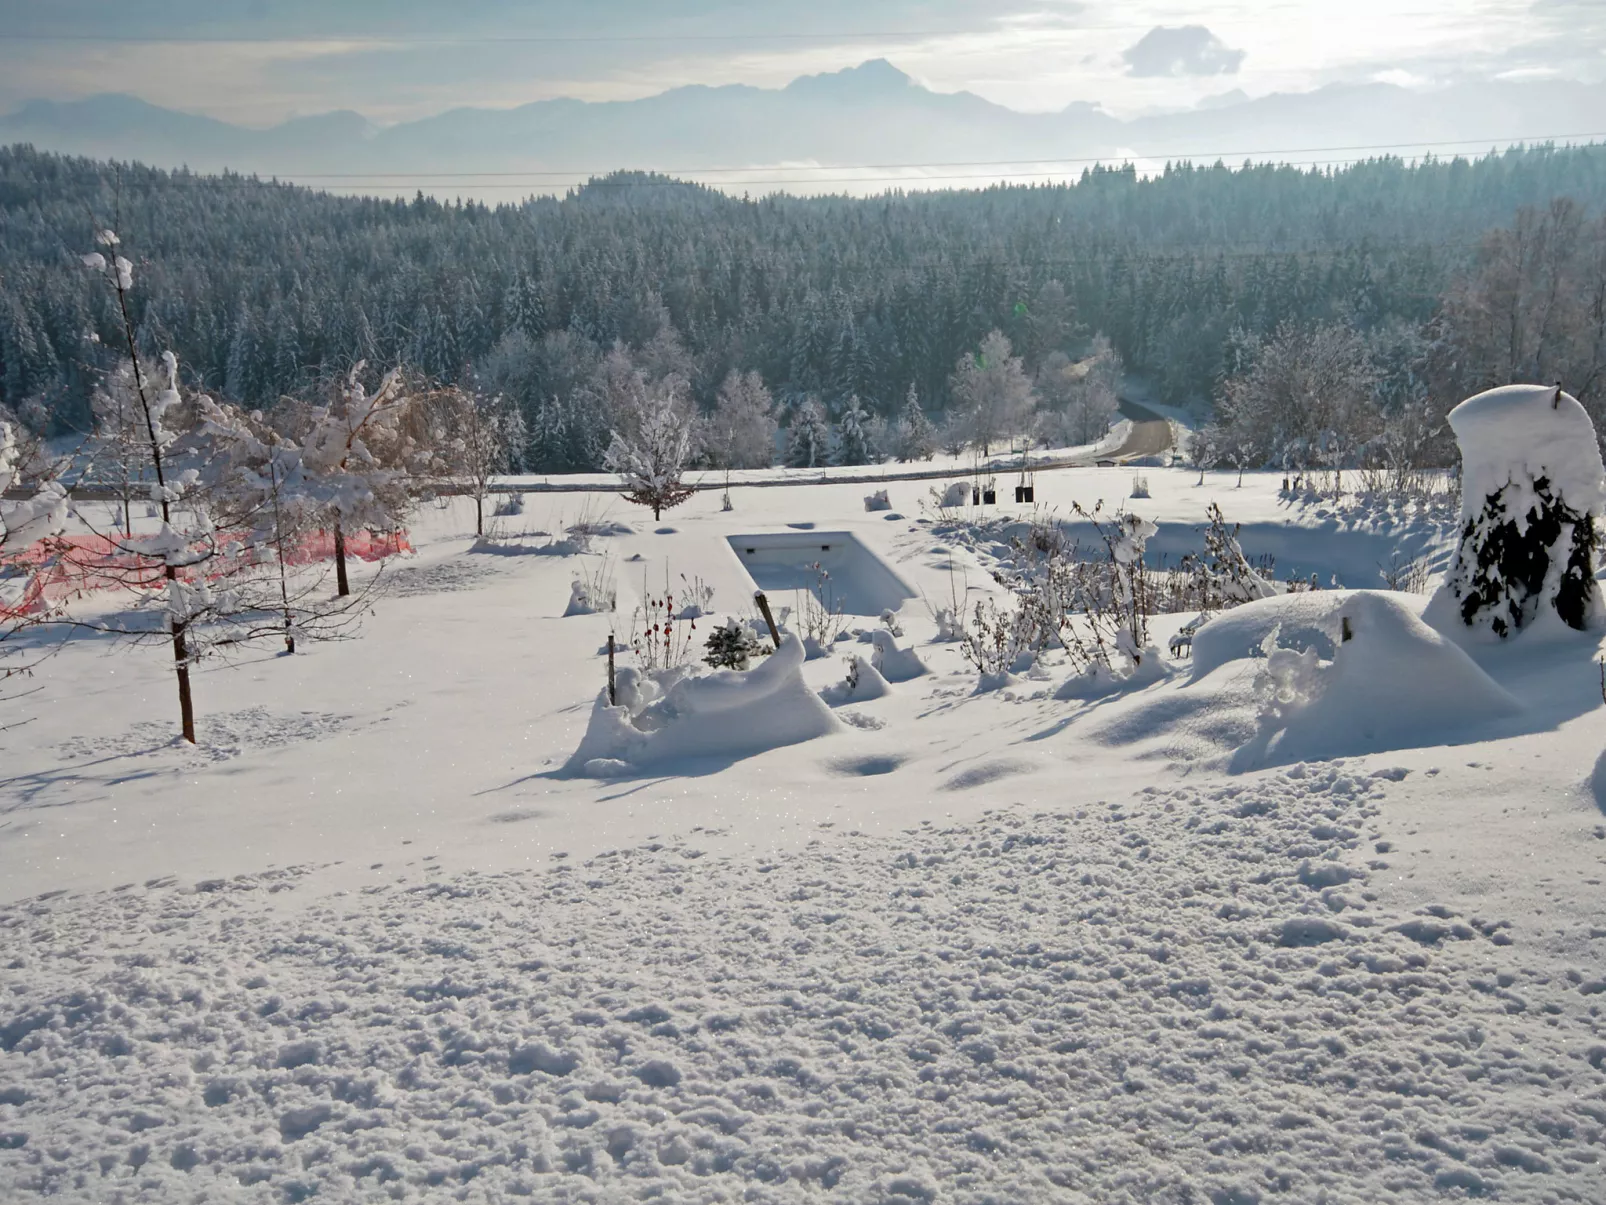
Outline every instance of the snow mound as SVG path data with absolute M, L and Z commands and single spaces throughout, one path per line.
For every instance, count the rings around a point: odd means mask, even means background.
M 1316 648 L 1321 657 L 1330 660 L 1334 654 L 1338 629 L 1337 614 L 1356 591 L 1332 590 L 1291 593 L 1253 601 L 1213 616 L 1196 630 L 1192 643 L 1192 681 L 1196 682 L 1227 663 L 1256 655 L 1269 634 L 1280 629 L 1279 643 L 1290 648 Z M 1425 601 L 1419 596 L 1400 596 L 1407 605 L 1419 606 Z
M 942 493 L 939 505 L 945 508 L 950 508 L 963 506 L 970 502 L 972 495 L 972 487 L 969 481 L 956 481 L 948 484 Z
M 1285 649 L 1270 649 L 1264 684 L 1270 689 L 1260 733 L 1238 751 L 1233 768 L 1246 769 L 1256 764 L 1324 759 L 1466 739 L 1480 726 L 1515 714 L 1521 706 L 1460 648 L 1430 627 L 1418 615 L 1419 600 L 1391 592 L 1357 590 L 1330 611 L 1337 624 L 1338 643 L 1331 661 L 1323 662 L 1313 650 L 1299 656 Z M 1252 605 L 1274 611 L 1280 599 Z M 1268 645 L 1282 634 L 1267 634 Z
M 1165 659 L 1158 647 L 1150 645 L 1135 664 L 1129 660 L 1122 669 L 1113 671 L 1102 666 L 1093 666 L 1087 672 L 1072 675 L 1054 690 L 1053 698 L 1061 701 L 1097 699 L 1120 693 L 1139 690 L 1156 683 L 1168 680 L 1175 672 Z
M 880 674 L 872 664 L 856 654 L 851 660 L 849 673 L 842 681 L 829 686 L 818 692 L 823 701 L 833 707 L 868 701 L 886 696 L 890 691 L 887 679 Z
M 609 705 L 606 690 L 599 692 L 584 738 L 565 766 L 565 773 L 590 776 L 593 764 L 608 777 L 687 759 L 744 757 L 840 731 L 841 726 L 824 702 L 803 682 L 803 646 L 795 638 L 783 640 L 780 648 L 749 671 L 718 670 L 702 674 L 687 666 L 648 673 L 627 666 L 617 674 L 617 705 Z
M 889 511 L 891 507 L 888 490 L 883 489 L 864 496 L 864 507 L 867 512 Z
M 898 683 L 908 681 L 926 674 L 929 670 L 917 653 L 911 648 L 900 646 L 892 632 L 884 629 L 876 629 L 869 634 L 874 648 L 875 667 L 887 682 Z
M 571 582 L 571 595 L 563 616 L 567 617 L 596 614 L 611 610 L 610 600 L 596 597 L 590 582 L 577 578 Z

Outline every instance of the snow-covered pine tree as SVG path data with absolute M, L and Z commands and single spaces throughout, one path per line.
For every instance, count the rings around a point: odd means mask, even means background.
M 834 461 L 838 465 L 850 466 L 870 464 L 874 459 L 873 450 L 865 427 L 869 416 L 856 395 L 849 395 L 837 424 Z
M 929 460 L 936 454 L 938 446 L 937 431 L 923 411 L 915 384 L 910 382 L 902 411 L 899 417 L 897 430 L 898 446 L 897 454 L 900 461 Z
M 817 400 L 807 396 L 794 410 L 787 433 L 785 463 L 788 467 L 814 468 L 825 464 L 829 453 L 830 432 L 823 412 Z
M 623 478 L 623 496 L 631 502 L 652 508 L 656 521 L 664 510 L 681 504 L 696 491 L 683 483 L 682 476 L 691 455 L 692 416 L 683 396 L 683 384 L 677 377 L 670 377 L 654 385 L 647 386 L 624 397 L 623 430 L 615 429 L 604 460 L 605 467 Z
M 731 616 L 724 625 L 715 627 L 707 638 L 704 660 L 711 667 L 744 670 L 749 668 L 751 658 L 764 654 L 764 647 L 750 627 Z
M 1461 538 L 1445 582 L 1430 606 L 1429 616 L 1443 626 L 1450 610 L 1459 623 L 1506 638 L 1552 611 L 1566 626 L 1581 630 L 1596 625 L 1604 611 L 1595 573 L 1599 539 L 1596 523 L 1606 509 L 1606 476 L 1594 427 L 1585 409 L 1559 386 L 1510 385 L 1479 393 L 1452 409 L 1448 419 L 1462 454 Z

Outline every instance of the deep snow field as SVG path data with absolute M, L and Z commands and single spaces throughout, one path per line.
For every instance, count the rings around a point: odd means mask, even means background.
M 612 496 L 529 494 L 496 552 L 474 550 L 471 503 L 426 506 L 357 638 L 205 665 L 196 676 L 200 745 L 176 745 L 176 700 L 163 650 L 79 640 L 41 667 L 28 724 L 0 732 L 0 1201 L 358 1201 L 1349 1202 L 1606 1200 L 1606 822 L 1592 783 L 1605 741 L 1596 638 L 1538 630 L 1467 656 L 1419 622 L 1426 594 L 1296 596 L 1312 624 L 1353 615 L 1357 638 L 1331 663 L 1329 692 L 1275 735 L 1262 725 L 1256 612 L 1226 611 L 1160 682 L 1090 700 L 1060 698 L 1062 665 L 981 694 L 955 643 L 937 643 L 932 609 L 989 592 L 1015 505 L 937 513 L 924 482 L 890 482 L 891 511 L 865 511 L 866 485 L 825 484 L 701 493 L 660 521 Z M 844 677 L 841 655 L 769 668 L 777 693 L 706 701 L 696 748 L 642 739 L 640 756 L 568 767 L 593 719 L 610 625 L 623 641 L 642 590 L 713 588 L 696 644 L 724 614 L 749 615 L 755 577 L 778 606 L 797 606 L 785 556 L 757 551 L 815 539 L 855 608 L 837 651 L 870 657 L 880 607 L 901 590 L 901 641 L 931 672 L 892 684 L 882 697 L 811 711 L 825 735 L 743 756 L 738 734 L 787 727 L 787 681 L 827 691 Z M 1128 501 L 1132 469 L 1065 469 L 1037 475 L 1040 508 L 1123 503 L 1160 524 L 1155 556 L 1196 549 L 1210 500 L 1287 574 L 1374 589 L 1391 557 L 1445 559 L 1454 504 L 1430 513 L 1279 497 L 1280 477 L 1148 468 L 1151 499 Z M 574 576 L 613 564 L 620 614 L 564 616 Z M 581 517 L 609 530 L 587 555 L 535 553 Z M 1190 614 L 1155 621 L 1160 646 Z

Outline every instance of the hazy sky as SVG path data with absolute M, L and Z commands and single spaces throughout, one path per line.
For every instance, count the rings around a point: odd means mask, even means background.
M 1238 88 L 1253 95 L 1376 79 L 1423 87 L 1470 78 L 1606 78 L 1606 0 L 1227 0 L 1206 5 L 1136 0 L 788 0 L 206 0 L 0 0 L 0 113 L 31 97 L 70 99 L 100 92 L 128 92 L 163 105 L 249 124 L 271 124 L 292 116 L 350 107 L 383 124 L 465 105 L 502 107 L 561 95 L 594 100 L 634 98 L 686 83 L 781 85 L 795 77 L 883 56 L 938 91 L 966 89 L 1016 109 L 1047 110 L 1086 100 L 1124 116 L 1156 108 L 1181 108 Z

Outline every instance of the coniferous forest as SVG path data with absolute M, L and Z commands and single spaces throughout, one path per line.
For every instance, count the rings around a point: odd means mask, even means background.
M 97 224 L 114 222 L 140 271 L 139 338 L 176 353 L 191 384 L 258 409 L 325 387 L 358 360 L 502 393 L 522 410 L 531 470 L 596 468 L 609 440 L 597 385 L 624 362 L 650 379 L 678 375 L 705 411 L 733 373 L 756 373 L 773 396 L 783 426 L 810 401 L 831 417 L 886 424 L 922 411 L 941 427 L 959 362 L 998 330 L 1046 397 L 1042 373 L 1105 342 L 1157 400 L 1216 413 L 1218 435 L 1204 445 L 1268 463 L 1296 444 L 1354 452 L 1414 407 L 1430 418 L 1494 379 L 1559 379 L 1593 411 L 1606 397 L 1606 146 L 1519 148 L 1469 161 L 1375 159 L 1335 169 L 1180 164 L 1147 179 L 1126 168 L 1089 170 L 1073 183 L 855 198 L 737 197 L 665 178 L 621 173 L 567 195 L 508 205 L 347 198 L 241 176 L 209 177 L 67 158 L 22 147 L 0 149 L 0 405 L 57 431 L 85 428 L 115 322 L 109 299 L 80 265 Z M 1359 402 L 1357 413 L 1305 420 L 1285 378 L 1318 359 Z M 1433 440 L 1396 434 L 1425 455 Z

